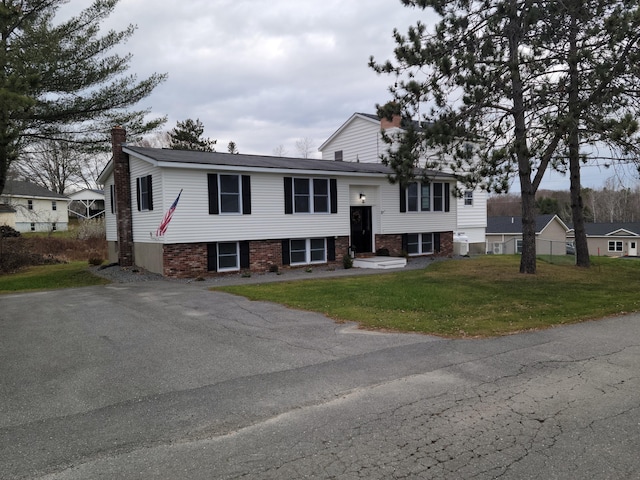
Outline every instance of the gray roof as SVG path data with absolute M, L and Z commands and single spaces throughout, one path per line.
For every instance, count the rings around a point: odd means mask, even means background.
M 486 233 L 493 234 L 513 234 L 522 233 L 522 216 L 496 216 L 487 218 L 487 224 Z M 546 215 L 540 215 L 536 217 L 536 233 L 541 232 L 549 223 L 555 215 L 551 214 Z
M 625 230 L 640 236 L 640 222 L 615 222 L 611 223 L 585 223 L 585 229 L 588 236 L 606 236 L 619 230 Z
M 392 169 L 379 163 L 342 162 L 330 160 L 311 159 L 225 153 L 217 152 L 204 152 L 125 146 L 124 151 L 168 164 L 198 164 L 204 166 L 232 166 L 248 169 L 252 168 L 317 171 L 340 173 L 389 174 L 393 173 Z M 437 172 L 430 172 L 435 176 L 453 179 L 453 175 Z
M 7 180 L 2 195 L 18 197 L 40 197 L 64 200 L 69 200 L 66 196 L 49 190 L 36 184 L 24 181 L 15 181 Z

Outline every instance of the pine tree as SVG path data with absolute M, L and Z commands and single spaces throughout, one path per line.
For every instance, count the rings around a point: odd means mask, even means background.
M 638 153 L 637 131 L 640 91 L 638 84 L 640 10 L 638 1 L 617 1 L 557 2 L 522 0 L 488 0 L 484 2 L 433 0 L 401 0 L 404 5 L 433 10 L 442 18 L 431 32 L 420 21 L 404 35 L 394 32 L 396 42 L 395 59 L 380 64 L 371 59 L 370 66 L 378 72 L 395 75 L 395 81 L 390 89 L 394 102 L 379 108 L 379 114 L 388 118 L 396 112 L 405 117 L 406 134 L 398 138 L 386 136 L 386 141 L 396 146 L 383 160 L 396 171 L 395 180 L 405 182 L 411 180 L 416 165 L 453 171 L 470 187 L 479 185 L 490 191 L 507 191 L 510 177 L 518 175 L 522 197 L 523 243 L 520 272 L 536 273 L 535 226 L 535 194 L 548 167 L 570 172 L 574 202 L 574 223 L 581 222 L 580 164 L 589 154 L 596 158 L 599 149 L 584 150 L 583 145 L 607 145 L 627 157 Z M 577 264 L 588 266 L 586 237 L 576 230 Z
M 134 75 L 126 75 L 131 57 L 114 54 L 109 52 L 133 35 L 135 28 L 131 25 L 120 31 L 110 31 L 100 36 L 100 24 L 114 9 L 119 0 L 97 0 L 75 17 L 58 24 L 54 24 L 55 13 L 66 0 L 3 0 L 0 4 L 0 193 L 4 187 L 10 165 L 34 143 L 44 138 L 52 141 L 71 139 L 76 145 L 86 149 L 107 149 L 110 129 L 117 124 L 125 126 L 132 138 L 156 128 L 164 122 L 163 118 L 148 120 L 149 110 L 129 110 L 149 95 L 157 85 L 166 79 L 165 75 L 155 74 L 139 82 Z
M 176 126 L 173 130 L 169 132 L 170 142 L 170 148 L 180 150 L 190 150 L 210 152 L 215 151 L 214 146 L 217 141 L 206 138 L 202 138 L 204 131 L 204 127 L 202 123 L 199 119 L 194 120 L 188 119 L 182 122 L 178 121 Z

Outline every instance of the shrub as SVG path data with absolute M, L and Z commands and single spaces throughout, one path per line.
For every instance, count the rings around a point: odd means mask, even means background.
M 18 231 L 11 227 L 7 225 L 1 225 L 0 228 L 0 237 L 4 238 L 9 237 L 18 237 L 21 235 Z
M 346 254 L 348 255 L 344 255 L 343 260 L 343 265 L 345 269 L 349 269 L 353 267 L 353 259 L 350 255 Z
M 104 261 L 104 259 L 98 256 L 90 256 L 88 260 L 88 262 L 90 265 L 97 266 L 101 266 Z
M 93 218 L 95 219 L 84 220 L 80 221 L 77 228 L 75 235 L 78 240 L 101 239 L 106 237 L 106 231 L 105 222 L 104 218 Z

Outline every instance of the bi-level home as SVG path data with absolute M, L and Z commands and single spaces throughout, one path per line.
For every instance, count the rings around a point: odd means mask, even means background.
M 372 114 L 360 113 L 355 113 L 319 147 L 323 159 L 337 161 L 361 163 L 380 163 L 382 154 L 386 152 L 389 147 L 382 139 L 381 130 L 385 130 L 388 135 L 392 136 L 403 131 L 402 119 L 398 115 L 390 121 Z M 478 188 L 474 190 L 463 189 L 461 196 L 453 200 L 457 214 L 457 223 L 455 227 L 456 238 L 464 239 L 471 253 L 484 253 L 485 247 L 485 235 L 487 224 L 487 193 Z M 459 189 L 463 188 L 460 183 Z
M 105 188 L 107 238 L 110 260 L 125 266 L 135 265 L 171 277 L 192 277 L 223 272 L 251 271 L 262 272 L 284 267 L 334 263 L 341 264 L 345 255 L 385 251 L 391 256 L 410 255 L 451 255 L 453 251 L 453 234 L 457 221 L 454 193 L 455 180 L 450 174 L 434 173 L 429 188 L 403 188 L 389 183 L 387 175 L 391 172 L 381 164 L 286 158 L 209 152 L 184 151 L 127 146 L 124 129 L 117 127 L 112 130 L 113 156 L 98 180 Z M 165 233 L 160 236 L 156 230 L 179 194 L 180 198 Z

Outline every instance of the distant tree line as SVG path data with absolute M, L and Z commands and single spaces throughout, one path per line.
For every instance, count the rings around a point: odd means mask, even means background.
M 586 188 L 581 191 L 584 201 L 583 210 L 586 222 L 602 223 L 625 222 L 640 222 L 640 184 L 632 188 L 616 187 L 614 181 L 608 180 L 602 189 L 594 189 Z M 567 224 L 572 223 L 571 202 L 570 191 L 539 190 L 536 196 L 535 205 L 537 214 L 556 214 Z M 494 195 L 488 199 L 487 208 L 488 216 L 521 215 L 521 197 L 517 194 Z

